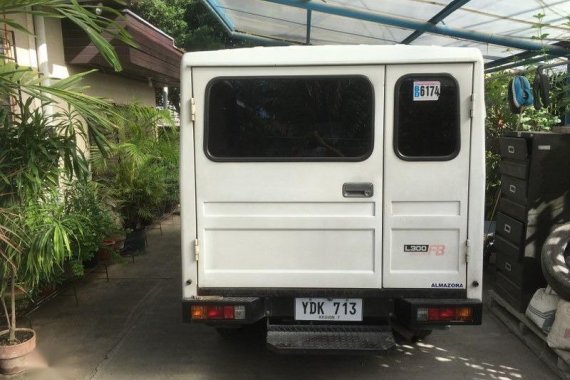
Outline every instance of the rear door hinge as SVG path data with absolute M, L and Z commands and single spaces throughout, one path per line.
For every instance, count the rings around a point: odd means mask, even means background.
M 200 251 L 199 240 L 197 239 L 195 239 L 194 243 L 194 247 L 195 259 L 197 263 L 199 260 L 200 255 Z
M 471 252 L 471 243 L 469 239 L 467 239 L 466 242 L 466 247 L 465 262 L 469 264 Z
M 191 98 L 191 121 L 195 121 L 196 119 L 196 105 L 195 98 Z
M 474 114 L 475 96 L 473 93 L 470 98 L 470 118 L 473 118 Z

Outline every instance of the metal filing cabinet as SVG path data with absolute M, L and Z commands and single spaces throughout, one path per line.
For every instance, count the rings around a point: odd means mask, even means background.
M 496 261 L 497 270 L 495 288 L 498 293 L 519 311 L 524 312 L 535 290 L 546 285 L 541 269 L 540 254 L 543 244 L 552 228 L 556 225 L 570 220 L 570 134 L 538 133 L 530 133 L 518 132 L 500 139 L 501 161 L 500 167 L 502 175 L 501 192 L 495 240 L 497 254 Z

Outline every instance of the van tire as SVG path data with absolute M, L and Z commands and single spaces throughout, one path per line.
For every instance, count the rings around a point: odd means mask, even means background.
M 566 223 L 555 228 L 550 234 L 544 244 L 542 249 L 541 256 L 542 269 L 544 276 L 548 283 L 556 292 L 559 296 L 570 301 L 570 273 L 568 273 L 570 269 L 566 261 L 570 254 L 570 223 Z
M 392 331 L 395 339 L 398 344 L 405 343 L 414 343 L 425 340 L 433 331 L 429 329 L 409 329 L 400 325 L 393 324 L 392 327 L 393 327 Z
M 422 341 L 429 336 L 432 332 L 432 330 L 424 329 L 420 330 L 414 330 L 414 334 L 412 338 L 412 340 L 414 343 L 421 340 Z

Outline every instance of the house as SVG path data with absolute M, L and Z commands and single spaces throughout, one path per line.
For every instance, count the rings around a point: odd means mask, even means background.
M 143 105 L 156 106 L 156 89 L 172 86 L 178 87 L 180 78 L 179 66 L 183 52 L 174 45 L 174 39 L 126 8 L 121 11 L 122 17 L 117 17 L 116 22 L 125 28 L 132 37 L 137 46 L 133 47 L 107 36 L 118 55 L 123 68 L 121 72 L 115 72 L 101 55 L 85 33 L 69 21 L 24 14 L 10 15 L 18 22 L 26 27 L 33 35 L 17 30 L 6 29 L 0 32 L 0 40 L 5 54 L 19 65 L 33 68 L 42 74 L 46 81 L 63 79 L 73 74 L 93 69 L 99 70 L 88 77 L 81 83 L 90 87 L 85 91 L 88 95 L 104 97 L 119 105 L 135 102 Z

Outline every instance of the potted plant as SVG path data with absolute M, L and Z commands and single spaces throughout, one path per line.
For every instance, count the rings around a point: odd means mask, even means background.
M 76 180 L 71 184 L 66 186 L 63 192 L 66 214 L 83 221 L 80 231 L 74 231 L 74 235 L 83 237 L 72 245 L 74 254 L 70 261 L 73 276 L 83 276 L 85 263 L 87 263 L 93 259 L 101 259 L 101 255 L 107 255 L 108 251 L 106 248 L 117 249 L 121 239 L 124 240 L 124 235 L 118 227 L 116 221 L 111 211 L 100 196 L 98 183 L 93 182 Z
M 167 135 L 159 136 L 156 129 L 158 124 L 167 124 L 171 121 L 168 113 L 136 104 L 116 107 L 117 116 L 112 119 L 117 129 L 109 139 L 117 142 L 111 145 L 111 152 L 106 158 L 99 155 L 93 155 L 94 180 L 109 189 L 115 198 L 116 210 L 121 216 L 123 226 L 128 232 L 125 244 L 125 249 L 133 251 L 145 249 L 145 226 L 151 224 L 156 217 L 162 214 L 165 204 L 173 195 L 177 198 L 177 166 L 178 155 L 177 140 Z
M 30 329 L 22 329 L 16 327 L 16 279 L 17 264 L 11 260 L 11 258 L 6 251 L 6 247 L 10 248 L 17 252 L 18 248 L 12 238 L 13 232 L 4 225 L 0 225 L 0 240 L 2 247 L 0 250 L 0 258 L 3 260 L 5 269 L 3 272 L 8 278 L 0 277 L 2 287 L 0 293 L 2 308 L 6 317 L 8 329 L 0 332 L 0 372 L 7 374 L 16 373 L 20 371 L 24 364 L 24 359 L 28 354 L 34 350 L 36 345 L 35 332 Z M 8 290 L 10 295 L 8 298 L 11 312 L 9 312 L 6 303 L 6 290 Z M 0 210 L 2 219 L 6 219 L 7 215 L 5 210 Z
M 35 346 L 35 331 L 18 328 L 16 297 L 20 288 L 32 292 L 40 285 L 61 273 L 64 262 L 74 257 L 73 247 L 79 247 L 84 234 L 84 217 L 67 211 L 65 200 L 61 195 L 60 181 L 73 179 L 86 180 L 89 174 L 87 162 L 76 142 L 87 139 L 83 120 L 90 123 L 90 140 L 103 150 L 106 146 L 103 130 L 113 128 L 108 118 L 110 105 L 106 101 L 84 95 L 79 84 L 85 72 L 44 86 L 38 73 L 29 68 L 17 66 L 0 54 L 0 99 L 9 99 L 12 106 L 0 108 L 0 303 L 8 328 L 0 333 L 0 372 L 15 373 L 23 369 L 25 357 Z M 22 0 L 0 3 L 0 26 L 26 31 L 25 27 L 9 17 L 13 14 L 24 13 L 46 17 L 69 18 L 84 30 L 114 68 L 120 69 L 118 58 L 111 46 L 100 34 L 103 30 L 116 30 L 115 35 L 129 43 L 124 31 L 112 21 L 93 12 L 93 6 L 82 6 L 77 1 L 51 0 Z M 42 106 L 50 104 L 55 112 L 43 112 Z M 103 7 L 106 12 L 113 10 Z
M 14 205 L 2 215 L 1 222 L 5 238 L 2 242 L 0 252 L 3 260 L 0 271 L 4 280 L 0 292 L 2 300 L 2 308 L 6 317 L 8 329 L 0 333 L 0 370 L 4 373 L 13 373 L 22 369 L 26 354 L 35 347 L 35 334 L 33 330 L 17 328 L 17 308 L 16 300 L 19 289 L 25 289 L 26 293 L 33 293 L 38 285 L 56 279 L 65 261 L 73 256 L 72 246 L 83 238 L 82 228 L 85 219 L 65 213 L 63 201 L 57 194 L 49 194 L 35 200 L 28 200 L 24 205 Z M 9 300 L 10 308 L 6 303 L 5 299 Z

